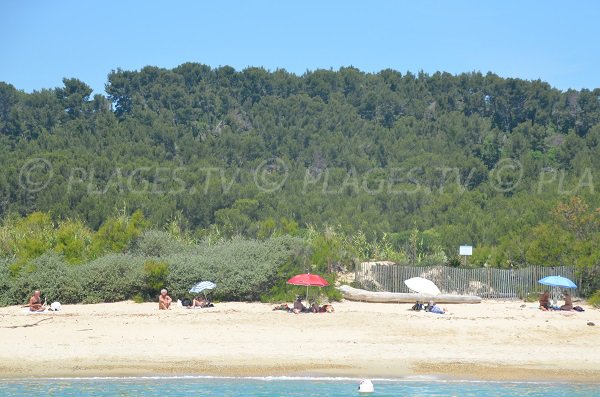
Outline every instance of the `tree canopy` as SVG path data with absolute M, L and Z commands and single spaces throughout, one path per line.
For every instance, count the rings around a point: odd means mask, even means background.
M 310 71 L 300 76 L 283 71 L 251 67 L 238 71 L 228 66 L 215 68 L 188 62 L 171 70 L 148 66 L 138 71 L 114 70 L 107 76 L 106 95 L 93 95 L 90 87 L 76 78 L 64 78 L 62 87 L 25 93 L 0 82 L 0 218 L 20 230 L 21 222 L 36 222 L 37 229 L 60 224 L 54 241 L 41 239 L 25 251 L 37 254 L 51 248 L 75 263 L 105 252 L 122 252 L 143 229 L 163 228 L 177 218 L 178 228 L 198 238 L 213 235 L 266 239 L 278 235 L 306 235 L 311 227 L 350 236 L 363 235 L 365 243 L 389 245 L 393 256 L 414 259 L 417 245 L 422 254 L 451 260 L 462 243 L 476 246 L 475 263 L 497 266 L 550 265 L 581 263 L 596 266 L 597 210 L 600 203 L 595 191 L 596 170 L 600 169 L 600 89 L 561 92 L 544 82 L 500 77 L 492 73 L 434 74 L 404 74 L 390 69 L 368 74 L 352 67 Z M 127 225 L 114 213 L 123 209 L 128 215 L 143 214 Z M 318 253 L 326 258 L 331 247 L 323 246 Z M 29 244 L 27 238 L 13 244 Z M 26 218 L 36 212 L 39 219 Z

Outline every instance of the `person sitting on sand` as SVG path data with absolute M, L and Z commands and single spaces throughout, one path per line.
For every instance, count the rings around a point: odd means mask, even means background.
M 313 313 L 318 313 L 322 310 L 316 301 L 312 301 L 312 303 L 309 310 Z
M 170 306 L 172 302 L 172 298 L 166 293 L 169 292 L 165 289 L 162 289 L 159 298 L 159 310 L 166 310 L 170 309 Z
M 550 310 L 550 294 L 548 290 L 546 290 L 540 295 L 539 302 L 539 308 L 544 311 Z
M 302 312 L 306 312 L 307 310 L 307 308 L 303 305 L 302 300 L 300 296 L 298 296 L 293 306 L 293 312 L 297 314 Z
M 573 308 L 572 298 L 568 291 L 565 291 L 563 294 L 565 302 L 565 304 L 560 307 L 560 310 L 566 311 L 570 311 L 574 309 Z
M 38 290 L 36 290 L 30 299 L 28 304 L 30 312 L 42 312 L 45 310 L 45 306 L 42 302 L 41 297 L 41 292 Z

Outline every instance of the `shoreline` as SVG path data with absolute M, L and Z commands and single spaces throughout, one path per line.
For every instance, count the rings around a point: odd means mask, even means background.
M 577 384 L 600 385 L 600 380 L 587 378 L 582 374 L 557 378 L 547 377 L 556 375 L 556 371 L 524 370 L 520 368 L 510 368 L 502 371 L 502 376 L 483 376 L 459 377 L 455 375 L 443 374 L 416 373 L 403 376 L 386 376 L 374 374 L 364 374 L 360 376 L 342 371 L 320 372 L 308 372 L 304 373 L 271 375 L 260 372 L 253 375 L 244 371 L 236 375 L 235 372 L 229 375 L 204 373 L 200 374 L 187 373 L 161 374 L 138 373 L 134 370 L 127 374 L 120 371 L 98 372 L 94 374 L 71 376 L 66 374 L 49 376 L 0 376 L 0 382 L 43 381 L 78 380 L 100 380 L 155 379 L 228 379 L 276 381 L 280 380 L 299 381 L 303 380 L 342 381 L 350 380 L 357 381 L 367 378 L 373 381 L 386 382 L 430 382 L 451 383 L 490 382 L 515 383 L 550 384 Z M 489 371 L 492 367 L 480 366 L 471 366 L 469 370 L 474 370 L 475 374 Z M 518 371 L 523 376 L 513 377 Z M 599 371 L 592 371 L 594 375 Z
M 63 381 L 99 381 L 122 380 L 174 380 L 178 379 L 187 380 L 250 380 L 270 382 L 273 381 L 313 381 L 332 382 L 359 381 L 364 379 L 368 379 L 374 382 L 397 383 L 417 383 L 421 382 L 430 383 L 491 383 L 514 384 L 540 384 L 555 385 L 565 384 L 596 385 L 600 386 L 600 382 L 557 380 L 504 380 L 466 379 L 443 377 L 429 376 L 425 375 L 421 376 L 417 375 L 400 378 L 339 376 L 340 377 L 330 376 L 256 376 L 180 375 L 167 376 L 157 375 L 133 375 L 131 376 L 84 376 L 72 377 L 66 376 L 44 377 L 13 377 L 0 378 L 0 383 L 5 382 L 15 382 L 38 381 L 42 382 Z
M 274 305 L 258 303 L 217 303 L 215 308 L 190 310 L 177 308 L 167 311 L 157 311 L 157 304 L 125 302 L 91 305 L 65 305 L 60 313 L 26 315 L 19 307 L 0 308 L 0 379 L 146 377 L 296 377 L 411 380 L 533 382 L 599 384 L 600 380 L 600 357 L 595 352 L 595 341 L 600 340 L 600 327 L 585 325 L 591 320 L 600 326 L 600 311 L 586 306 L 583 313 L 538 311 L 533 305 L 520 302 L 486 302 L 476 305 L 445 305 L 449 312 L 444 315 L 410 311 L 411 304 L 378 304 L 343 301 L 334 304 L 336 312 L 298 315 L 271 310 Z

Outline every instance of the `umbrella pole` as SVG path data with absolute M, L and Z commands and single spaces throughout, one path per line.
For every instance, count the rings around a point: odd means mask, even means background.
M 308 292 L 309 286 L 307 285 L 306 300 L 308 305 Z

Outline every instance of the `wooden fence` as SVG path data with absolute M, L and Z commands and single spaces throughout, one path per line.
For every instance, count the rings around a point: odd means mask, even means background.
M 501 299 L 505 300 L 522 299 L 529 294 L 538 292 L 547 287 L 538 283 L 539 279 L 552 275 L 558 275 L 569 278 L 577 283 L 574 268 L 565 266 L 559 267 L 548 267 L 534 266 L 525 268 L 513 269 L 478 268 L 456 268 L 444 266 L 418 267 L 404 266 L 383 262 L 365 262 L 357 266 L 355 277 L 356 285 L 360 288 L 372 291 L 403 292 L 410 292 L 403 281 L 413 277 L 422 277 L 430 280 L 438 286 L 442 293 L 447 294 L 475 295 L 487 299 Z M 577 290 L 572 290 L 572 295 L 577 296 Z M 558 291 L 554 290 L 553 296 L 557 296 Z

